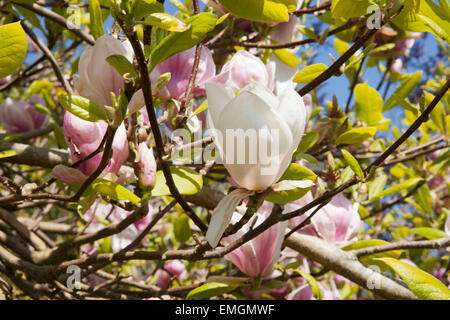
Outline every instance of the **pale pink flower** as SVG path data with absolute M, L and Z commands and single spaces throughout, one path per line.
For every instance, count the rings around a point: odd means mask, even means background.
M 244 273 L 251 277 L 260 277 L 265 278 L 269 277 L 272 273 L 274 265 L 280 256 L 281 247 L 284 237 L 284 232 L 287 224 L 283 222 L 274 225 L 255 238 L 246 243 L 225 256 L 225 258 L 234 264 Z M 222 239 L 221 243 L 227 245 L 239 238 L 244 234 L 248 232 L 251 226 L 257 227 L 269 216 L 273 207 L 273 203 L 265 202 L 253 216 L 238 232 Z M 233 217 L 233 222 L 236 223 L 241 218 L 241 214 L 235 213 Z M 255 218 L 256 222 L 254 223 Z
M 6 131 L 10 133 L 21 133 L 39 129 L 48 124 L 49 116 L 38 112 L 32 103 L 37 103 L 45 106 L 45 102 L 37 95 L 33 95 L 26 101 L 16 101 L 8 97 L 4 100 L 0 106 L 0 119 Z

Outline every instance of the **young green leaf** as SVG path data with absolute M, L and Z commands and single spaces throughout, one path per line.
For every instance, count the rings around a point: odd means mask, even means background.
M 59 95 L 58 99 L 61 105 L 66 110 L 84 120 L 93 122 L 102 121 L 100 120 L 106 121 L 107 119 L 106 113 L 104 109 L 95 103 L 85 98 L 78 95 Z
M 217 19 L 215 15 L 211 13 L 200 13 L 189 18 L 183 23 L 190 24 L 191 28 L 183 32 L 170 32 L 168 36 L 163 39 L 153 50 L 151 54 L 151 59 L 150 72 L 158 64 L 164 61 L 176 53 L 189 49 L 199 43 L 207 34 L 215 28 Z
M 172 166 L 170 169 L 173 179 L 180 193 L 180 194 L 189 195 L 197 193 L 203 186 L 203 181 L 202 176 L 195 171 L 191 169 L 183 167 L 178 167 Z M 152 190 L 152 196 L 165 196 L 171 194 L 167 185 L 165 177 L 161 170 L 156 173 L 155 184 L 154 188 Z
M 105 195 L 118 200 L 127 200 L 131 202 L 136 205 L 139 205 L 141 199 L 133 193 L 122 186 L 114 182 L 108 180 L 102 179 L 96 179 L 92 184 L 93 190 L 103 195 Z
M 168 14 L 164 13 L 152 13 L 146 17 L 144 21 L 139 22 L 143 24 L 161 28 L 169 31 L 178 32 L 182 32 L 188 30 L 191 26 L 184 23 L 178 19 Z
M 14 23 L 12 23 L 0 26 L 0 78 L 3 78 L 15 72 L 21 65 L 26 56 L 28 43 L 26 35 L 19 21 Z
M 177 241 L 181 243 L 185 243 L 189 240 L 192 235 L 192 232 L 189 225 L 189 219 L 186 215 L 182 215 L 180 216 L 174 220 L 173 224 L 174 228 L 174 234 Z
M 310 274 L 298 269 L 297 269 L 293 271 L 298 274 L 305 280 L 306 280 L 312 291 L 314 296 L 317 300 L 321 300 L 323 299 L 323 295 L 318 283 L 316 279 L 311 275 Z
M 377 124 L 381 121 L 382 117 L 383 105 L 383 100 L 379 94 L 378 91 L 370 87 L 366 82 L 362 84 L 357 84 L 354 89 L 356 104 L 356 111 L 358 116 L 360 120 L 369 126 L 373 126 Z
M 399 96 L 402 99 L 406 98 L 417 86 L 421 79 L 422 71 L 418 71 L 413 74 L 406 77 L 402 82 L 395 90 L 393 94 L 390 97 L 385 103 L 383 107 L 383 111 L 389 110 L 396 106 L 398 103 L 397 101 Z M 397 98 L 393 95 L 397 95 Z
M 102 14 L 100 5 L 99 0 L 89 0 L 89 10 L 90 20 L 89 27 L 91 32 L 95 39 L 96 39 L 104 35 L 103 22 Z
M 317 176 L 310 170 L 300 165 L 293 163 L 291 163 L 282 176 L 278 181 L 289 180 L 306 180 L 315 181 Z M 271 194 L 264 199 L 274 203 L 285 203 L 297 200 L 307 193 L 309 191 L 310 187 L 306 188 L 295 188 L 295 189 L 279 191 L 278 193 Z
M 350 167 L 353 171 L 357 175 L 362 179 L 364 179 L 364 174 L 358 162 L 353 156 L 351 153 L 346 150 L 342 149 L 341 151 L 345 160 Z
M 289 11 L 295 10 L 297 4 L 296 0 L 248 0 L 244 1 L 228 0 L 219 0 L 220 3 L 234 15 L 238 17 L 253 21 L 270 22 L 287 22 L 289 19 Z
M 299 71 L 295 76 L 293 80 L 295 82 L 302 84 L 307 84 L 313 80 L 317 77 L 328 68 L 325 64 L 320 63 L 318 64 L 314 64 L 306 67 Z
M 374 136 L 377 130 L 375 127 L 361 127 L 363 128 L 358 128 L 352 129 L 342 134 L 336 139 L 336 143 L 341 144 L 350 144 L 348 145 L 356 144 L 360 143 Z
M 221 295 L 230 291 L 236 288 L 236 285 L 232 285 L 223 283 L 215 282 L 211 282 L 200 286 L 196 288 L 189 292 L 186 298 L 189 299 L 206 299 L 217 296 L 221 296 Z
M 379 260 L 386 264 L 404 280 L 412 292 L 419 298 L 423 300 L 450 300 L 450 291 L 444 284 L 434 277 L 418 268 L 404 262 L 391 258 L 379 258 Z
M 417 227 L 419 228 L 414 228 L 409 230 L 410 233 L 420 235 L 430 240 L 433 240 L 442 238 L 447 236 L 447 235 L 444 231 L 436 229 L 425 227 Z

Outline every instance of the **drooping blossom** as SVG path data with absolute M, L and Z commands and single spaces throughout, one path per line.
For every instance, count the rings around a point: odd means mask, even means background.
M 42 113 L 38 112 L 33 104 L 35 103 L 45 106 L 45 102 L 37 95 L 33 95 L 26 101 L 17 101 L 10 98 L 9 97 L 4 100 L 0 106 L 0 119 L 6 131 L 10 133 L 21 133 L 39 129 L 46 125 L 49 120 L 49 116 Z
M 91 207 L 87 210 L 83 216 L 84 221 L 90 222 L 88 229 L 92 231 L 97 231 L 105 227 L 100 221 L 108 219 L 112 223 L 118 223 L 122 221 L 131 214 L 134 212 L 132 211 L 127 211 L 121 208 L 101 201 L 97 199 Z M 115 234 L 111 236 L 111 246 L 114 253 L 118 252 L 133 242 L 137 237 L 147 226 L 150 222 L 154 213 L 150 203 L 149 205 L 149 211 L 146 216 L 130 225 L 119 233 Z
M 351 201 L 341 194 L 338 194 L 327 204 L 320 209 L 311 219 L 311 224 L 304 228 L 300 231 L 313 235 L 315 233 L 320 237 L 329 242 L 338 245 L 342 245 L 354 239 L 358 234 L 361 224 L 361 220 L 358 211 L 359 204 Z M 286 212 L 290 212 L 300 208 L 314 200 L 311 192 L 308 192 L 305 196 L 289 204 L 286 208 Z M 302 222 L 316 210 L 312 208 L 303 215 L 290 220 L 293 227 L 300 224 Z
M 283 222 L 274 225 L 253 239 L 226 255 L 225 258 L 230 261 L 239 268 L 242 272 L 251 277 L 258 277 L 267 278 L 272 274 L 274 265 L 280 256 L 281 246 L 284 238 L 284 234 L 287 223 Z M 254 228 L 261 224 L 270 214 L 274 205 L 268 202 L 264 202 L 257 212 L 252 217 L 238 232 L 222 239 L 221 243 L 227 245 L 240 238 L 249 231 L 251 226 Z M 233 216 L 232 222 L 237 223 L 241 217 L 240 213 L 235 212 Z
M 179 280 L 185 280 L 187 277 L 187 273 L 185 265 L 179 260 L 172 260 L 164 266 L 164 269 L 158 269 L 155 275 L 156 277 L 156 285 L 164 289 L 168 287 L 170 279 L 175 278 Z
M 74 87 L 80 95 L 87 98 L 101 106 L 111 106 L 111 93 L 118 95 L 120 89 L 124 89 L 124 81 L 122 77 L 105 59 L 112 55 L 123 55 L 128 61 L 132 62 L 133 56 L 133 51 L 128 41 L 123 42 L 109 35 L 103 35 L 97 39 L 94 45 L 83 52 L 80 58 L 78 69 L 79 71 L 79 76 L 74 75 Z
M 107 130 L 107 124 L 104 122 L 92 122 L 84 120 L 66 111 L 64 118 L 63 133 L 70 150 L 71 161 L 76 162 L 87 157 L 97 149 L 101 142 Z M 117 173 L 123 163 L 128 159 L 129 153 L 129 149 L 125 127 L 122 123 L 116 131 L 112 146 L 113 155 L 104 171 L 107 172 Z M 77 168 L 86 175 L 90 175 L 99 167 L 103 153 L 101 152 L 79 165 Z
M 289 165 L 293 154 L 301 140 L 306 124 L 306 110 L 302 99 L 294 89 L 294 85 L 285 85 L 282 90 L 274 92 L 275 82 L 273 76 L 275 72 L 269 73 L 261 61 L 244 51 L 238 51 L 234 56 L 224 67 L 221 73 L 206 84 L 208 103 L 207 125 L 223 164 L 233 179 L 242 189 L 235 190 L 222 200 L 214 210 L 209 228 L 206 235 L 206 240 L 215 248 L 223 232 L 231 219 L 234 210 L 241 200 L 256 191 L 262 191 L 273 185 L 281 176 Z M 235 136 L 249 134 L 253 134 L 254 139 L 248 146 L 244 139 L 235 144 Z

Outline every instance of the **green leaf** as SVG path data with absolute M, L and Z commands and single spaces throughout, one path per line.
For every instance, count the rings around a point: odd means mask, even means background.
M 51 91 L 53 87 L 51 82 L 44 80 L 34 80 L 28 88 L 25 95 L 24 100 L 28 100 L 32 94 L 38 94 L 44 91 Z
M 355 85 L 355 89 L 356 111 L 358 116 L 360 120 L 369 126 L 373 126 L 379 123 L 382 119 L 383 104 L 383 100 L 379 94 L 378 91 L 370 87 L 367 83 Z
M 422 71 L 417 71 L 417 72 L 413 74 L 406 77 L 402 82 L 395 90 L 383 107 L 383 111 L 386 111 L 391 109 L 397 105 L 398 103 L 396 97 L 393 95 L 396 95 L 402 99 L 406 98 L 416 87 L 419 83 L 421 79 L 422 73 Z
M 93 35 L 95 39 L 96 39 L 104 35 L 103 22 L 102 14 L 100 5 L 99 0 L 89 0 L 89 11 L 90 19 L 89 26 L 91 34 Z
M 236 285 L 233 285 L 215 282 L 210 282 L 212 283 L 207 283 L 196 288 L 189 292 L 187 296 L 187 299 L 206 299 L 217 296 L 221 296 L 221 295 L 230 291 L 236 288 Z
M 430 240 L 433 240 L 442 238 L 447 237 L 447 236 L 446 232 L 436 229 L 425 227 L 421 227 L 417 228 L 414 228 L 408 231 L 411 233 L 420 235 Z
M 305 151 L 312 147 L 316 142 L 318 140 L 319 136 L 318 132 L 314 131 L 309 132 L 305 133 L 297 149 L 296 153 L 300 153 Z
M 446 114 L 445 109 L 442 103 L 438 101 L 438 103 L 433 109 L 430 115 L 430 117 L 433 122 L 443 134 L 447 134 L 447 129 L 448 131 L 446 120 Z M 435 96 L 425 91 L 424 93 L 425 97 L 425 100 L 428 106 L 431 103 Z
M 170 32 L 168 36 L 163 39 L 154 49 L 151 54 L 151 59 L 150 72 L 158 64 L 164 61 L 176 53 L 189 49 L 199 43 L 207 34 L 215 28 L 217 17 L 211 13 L 200 13 L 189 18 L 184 22 L 187 24 L 191 24 L 191 28 L 183 32 Z
M 373 198 L 373 200 L 392 195 L 396 193 L 401 192 L 405 190 L 408 190 L 416 186 L 419 182 L 423 180 L 422 178 L 412 178 L 408 180 L 398 184 L 395 184 L 391 187 L 381 192 Z
M 443 1 L 439 1 L 441 7 L 439 6 L 431 0 L 412 0 L 408 1 L 405 1 L 405 7 L 402 11 L 393 21 L 396 25 L 405 30 L 420 32 L 431 32 L 436 36 L 447 42 L 450 42 L 450 16 L 449 5 L 444 3 Z
M 195 171 L 191 169 L 183 167 L 179 167 L 172 166 L 170 169 L 173 179 L 178 190 L 180 194 L 189 195 L 197 193 L 201 189 L 203 185 L 203 181 L 202 176 Z M 162 170 L 158 170 L 156 174 L 155 185 L 151 193 L 153 197 L 160 196 L 165 196 L 171 194 L 167 185 L 166 184 L 166 180 Z
M 66 110 L 84 120 L 93 122 L 102 121 L 100 120 L 106 121 L 107 117 L 105 112 L 103 108 L 91 101 L 86 98 L 82 97 L 78 95 L 59 95 L 58 99 L 61 105 Z
M 5 151 L 0 151 L 0 159 L 10 157 L 17 155 L 17 152 L 14 150 L 3 150 Z
M 314 64 L 306 67 L 299 71 L 295 76 L 293 80 L 295 82 L 302 84 L 307 84 L 313 80 L 317 77 L 328 68 L 325 64 L 320 63 L 318 64 Z
M 297 269 L 293 271 L 298 274 L 305 280 L 306 280 L 313 293 L 314 297 L 318 300 L 322 300 L 323 299 L 323 295 L 321 290 L 316 279 L 311 275 L 310 274 L 298 269 Z
M 103 195 L 108 196 L 114 199 L 121 200 L 127 200 L 131 202 L 136 205 L 139 205 L 141 199 L 133 193 L 122 186 L 114 182 L 108 180 L 102 179 L 96 179 L 92 184 L 93 190 Z
M 379 260 L 383 262 L 399 275 L 406 283 L 412 292 L 419 298 L 423 300 L 450 300 L 450 290 L 440 281 L 431 275 L 411 265 L 392 258 L 379 258 Z
M 136 72 L 131 62 L 123 56 L 122 55 L 114 54 L 115 55 L 107 56 L 106 61 L 122 76 L 123 76 L 127 73 L 131 75 L 131 77 L 136 78 L 137 76 Z
M 377 265 L 384 272 L 388 270 L 388 269 L 384 263 L 378 261 L 377 258 L 389 257 L 391 258 L 398 259 L 402 254 L 403 250 L 392 250 L 390 251 L 386 251 L 360 257 L 359 260 L 367 265 Z M 375 239 L 370 239 L 366 240 L 362 240 L 345 246 L 341 249 L 347 251 L 360 249 L 364 248 L 380 246 L 390 244 L 389 242 L 383 240 Z
M 21 65 L 26 56 L 28 43 L 26 35 L 20 23 L 21 22 L 16 22 L 0 26 L 0 78 L 3 78 L 17 71 L 17 70 Z
M 178 32 L 182 32 L 188 30 L 190 27 L 190 25 L 187 25 L 178 19 L 168 14 L 164 13 L 152 13 L 146 17 L 144 21 L 139 22 L 143 24 L 161 28 L 169 31 Z
M 350 144 L 348 145 L 356 144 L 360 143 L 374 136 L 377 130 L 375 127 L 365 127 L 361 128 L 358 128 L 352 129 L 342 134 L 336 139 L 336 143 L 341 144 Z
M 189 240 L 192 235 L 192 232 L 189 225 L 189 219 L 187 216 L 183 215 L 174 220 L 173 224 L 174 228 L 174 234 L 177 241 L 181 243 L 185 243 Z
M 134 1 L 133 15 L 134 15 L 135 20 L 140 20 L 149 15 L 153 13 L 160 12 L 164 12 L 164 5 L 162 4 L 157 0 L 137 0 L 139 1 Z
M 343 155 L 345 160 L 350 167 L 353 171 L 357 175 L 362 179 L 364 179 L 364 174 L 358 162 L 353 156 L 351 153 L 346 150 L 342 149 L 341 151 Z
M 316 175 L 310 170 L 300 165 L 293 163 L 291 163 L 282 176 L 278 181 L 289 180 L 307 180 L 316 181 Z M 274 203 L 285 203 L 297 200 L 303 196 L 308 192 L 310 188 L 296 188 L 294 189 L 281 191 L 277 193 L 271 194 L 264 199 Z
M 303 25 L 298 25 L 296 28 L 304 35 L 309 38 L 312 39 L 316 40 L 317 39 L 317 35 L 315 33 L 313 28 L 309 28 Z
M 234 15 L 251 21 L 272 22 L 287 22 L 289 19 L 289 11 L 295 10 L 297 4 L 296 0 L 248 0 L 244 1 L 228 0 L 219 0 L 220 3 Z
M 208 101 L 206 100 L 204 100 L 200 106 L 196 109 L 195 110 L 190 117 L 191 118 L 195 116 L 208 108 Z
M 349 18 L 362 16 L 367 14 L 367 9 L 372 3 L 368 0 L 332 0 L 331 12 L 333 17 L 336 18 Z
M 427 184 L 423 184 L 417 191 L 417 192 L 414 196 L 414 198 L 423 210 L 424 210 L 429 213 L 432 213 L 433 209 L 433 202 L 431 196 L 430 190 Z
M 297 69 L 299 62 L 298 58 L 290 51 L 286 49 L 276 49 L 278 50 L 274 50 L 273 52 L 278 59 L 287 65 L 294 69 Z
M 369 201 L 370 201 L 374 198 L 381 192 L 382 192 L 385 186 L 388 179 L 387 175 L 383 174 L 374 179 L 374 181 L 369 184 L 369 189 L 368 187 L 369 195 Z

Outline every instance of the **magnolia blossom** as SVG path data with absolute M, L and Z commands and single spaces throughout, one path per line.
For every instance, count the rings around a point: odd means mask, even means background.
M 239 51 L 223 68 L 222 73 L 206 84 L 208 103 L 207 125 L 223 163 L 232 178 L 242 189 L 238 189 L 232 192 L 220 202 L 214 211 L 206 238 L 211 245 L 215 247 L 229 222 L 234 210 L 241 200 L 256 191 L 262 191 L 273 185 L 281 176 L 290 164 L 293 153 L 296 149 L 303 135 L 306 122 L 306 110 L 302 99 L 294 89 L 294 85 L 284 85 L 282 90 L 274 90 L 274 79 L 260 60 L 243 51 Z M 249 141 L 247 146 L 246 135 Z
M 156 273 L 156 285 L 163 289 L 167 288 L 169 283 L 170 279 L 174 277 L 179 280 L 185 280 L 187 277 L 187 273 L 185 265 L 179 260 L 172 260 L 164 266 L 164 269 L 158 269 Z
M 39 129 L 47 124 L 50 117 L 37 111 L 33 104 L 34 103 L 45 105 L 45 102 L 37 95 L 32 95 L 26 102 L 22 101 L 16 101 L 8 97 L 4 100 L 0 106 L 0 119 L 6 131 L 10 133 L 20 133 Z
M 153 153 L 152 149 L 148 148 L 146 143 L 140 143 L 137 149 L 139 156 L 139 160 L 137 164 L 138 169 L 139 173 L 139 181 L 142 187 L 151 187 L 154 183 L 157 168 L 155 159 Z
M 127 211 L 119 207 L 104 203 L 97 199 L 92 206 L 87 210 L 83 216 L 84 220 L 90 222 L 88 229 L 94 232 L 100 230 L 105 227 L 100 221 L 107 219 L 112 223 L 118 223 L 125 219 L 128 216 L 134 212 L 132 211 Z M 119 233 L 111 236 L 111 246 L 114 253 L 118 252 L 126 247 L 147 227 L 151 220 L 154 213 L 150 203 L 149 206 L 149 213 L 143 218 L 130 225 Z
M 180 100 L 184 97 L 194 64 L 196 48 L 194 47 L 191 49 L 178 53 L 156 66 L 150 75 L 151 83 L 155 83 L 162 74 L 169 73 L 171 74 L 170 80 L 166 85 L 159 93 L 160 97 L 168 99 L 173 99 Z M 202 45 L 201 50 L 199 63 L 195 81 L 194 94 L 205 95 L 204 83 L 215 75 L 215 64 L 210 50 L 206 47 Z
M 282 244 L 287 223 L 283 222 L 274 225 L 253 239 L 226 255 L 225 258 L 234 264 L 244 273 L 251 277 L 260 277 L 265 278 L 269 277 L 272 273 L 274 265 L 279 258 Z M 221 243 L 227 245 L 240 238 L 251 229 L 251 225 L 254 228 L 261 224 L 270 214 L 274 205 L 268 202 L 264 202 L 257 212 L 252 217 L 238 232 L 222 239 Z M 237 223 L 242 216 L 236 211 L 233 216 L 232 222 Z
M 260 83 L 269 89 L 273 91 L 274 83 L 274 74 L 271 67 L 266 67 L 262 61 L 258 58 L 243 49 L 235 53 L 231 60 L 224 64 L 220 74 L 210 80 L 208 83 L 212 83 L 225 85 L 231 89 L 233 93 L 241 89 L 254 82 Z
M 74 85 L 79 94 L 87 98 L 101 106 L 111 106 L 111 93 L 118 95 L 120 89 L 124 89 L 124 82 L 122 77 L 105 59 L 112 55 L 121 55 L 131 62 L 133 59 L 133 51 L 128 41 L 122 42 L 110 35 L 105 35 L 100 37 L 96 40 L 95 45 L 85 50 L 81 55 L 78 68 L 79 70 L 79 76 L 74 76 Z
M 77 117 L 69 112 L 65 112 L 63 127 L 63 133 L 70 150 L 71 161 L 76 162 L 87 157 L 97 149 L 101 142 L 106 132 L 108 125 L 104 122 L 90 122 Z M 122 123 L 116 131 L 112 146 L 113 155 L 104 171 L 107 172 L 117 173 L 123 163 L 128 159 L 129 153 L 129 149 L 125 127 Z M 79 165 L 77 168 L 86 175 L 90 175 L 99 167 L 103 153 L 101 152 Z
M 337 194 L 330 202 L 324 206 L 311 218 L 311 222 L 313 229 L 309 226 L 301 229 L 302 232 L 314 235 L 315 232 L 320 237 L 329 242 L 338 245 L 342 245 L 354 239 L 358 234 L 361 224 L 361 220 L 358 211 L 359 203 L 352 204 L 352 201 L 346 198 L 341 194 Z M 285 211 L 290 212 L 300 208 L 308 204 L 314 200 L 311 192 L 308 192 L 305 196 L 293 202 L 286 206 Z M 304 215 L 291 219 L 292 228 L 302 222 L 315 211 L 315 207 L 305 213 Z

